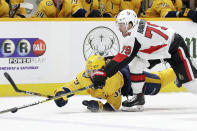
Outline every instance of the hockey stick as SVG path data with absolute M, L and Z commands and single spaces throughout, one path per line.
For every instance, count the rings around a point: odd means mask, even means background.
M 53 98 L 55 96 L 48 95 L 44 95 L 39 93 L 26 91 L 22 90 L 21 90 L 17 87 L 15 83 L 11 77 L 6 71 L 4 74 L 4 75 L 6 78 L 10 83 L 16 92 L 20 93 L 29 94 L 27 95 L 41 96 L 49 98 Z
M 33 106 L 44 103 L 49 101 L 54 100 L 61 98 L 65 96 L 68 96 L 84 90 L 88 89 L 93 87 L 93 83 L 92 85 L 81 88 L 67 93 L 65 94 L 59 95 L 61 96 L 56 96 L 52 98 L 48 98 L 44 100 L 42 100 L 29 104 L 16 107 L 11 108 L 1 111 L 0 110 L 0 114 L 7 113 L 5 112 L 10 112 L 14 113 L 18 111 L 20 109 L 21 109 Z

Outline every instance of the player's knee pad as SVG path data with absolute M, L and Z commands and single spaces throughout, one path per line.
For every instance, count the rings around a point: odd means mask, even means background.
M 197 79 L 195 79 L 191 81 L 183 84 L 183 85 L 188 91 L 192 93 L 197 94 Z
M 61 107 L 66 105 L 68 101 L 67 96 L 62 96 L 64 97 L 54 100 L 55 102 L 58 107 Z M 55 90 L 55 96 L 59 96 L 70 92 L 72 91 L 68 88 L 64 87 L 60 88 L 59 88 Z

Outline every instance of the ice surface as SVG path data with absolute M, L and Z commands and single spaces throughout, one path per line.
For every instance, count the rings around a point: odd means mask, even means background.
M 189 93 L 162 93 L 155 96 L 146 96 L 146 103 L 144 112 L 124 112 L 120 111 L 114 112 L 104 112 L 94 113 L 90 112 L 81 104 L 82 100 L 96 99 L 89 96 L 74 96 L 70 98 L 68 103 L 65 107 L 59 108 L 55 105 L 53 101 L 19 110 L 16 114 L 10 113 L 0 114 L 0 131 L 36 131 L 40 130 L 53 131 L 108 131 L 106 130 L 115 131 L 177 131 L 197 131 L 197 95 Z M 11 107 L 20 106 L 24 104 L 29 104 L 38 100 L 46 99 L 39 97 L 0 97 L 0 111 Z

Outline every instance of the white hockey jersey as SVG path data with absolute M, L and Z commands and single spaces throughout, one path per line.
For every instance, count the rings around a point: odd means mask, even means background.
M 125 37 L 125 41 L 124 41 L 121 54 L 123 54 L 129 56 L 130 56 L 134 49 L 134 46 L 136 43 L 137 40 L 138 42 L 141 46 L 137 54 L 139 57 L 146 60 L 155 59 L 170 58 L 171 56 L 168 51 L 169 51 L 170 44 L 171 44 L 174 38 L 175 31 L 162 26 L 159 26 L 143 20 L 139 20 L 138 24 L 132 29 L 128 32 L 132 33 L 130 35 Z

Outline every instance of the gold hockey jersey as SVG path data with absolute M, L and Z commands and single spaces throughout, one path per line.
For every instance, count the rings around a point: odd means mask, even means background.
M 9 6 L 4 0 L 0 0 L 0 18 L 7 17 L 9 17 Z
M 17 11 L 15 16 L 13 17 L 15 18 L 19 18 L 21 17 L 16 15 L 19 14 L 26 16 L 26 9 L 24 8 L 19 8 Z M 24 0 L 11 0 L 12 9 L 14 10 L 17 6 L 18 4 L 23 3 L 24 3 Z
M 122 88 L 124 83 L 123 77 L 121 73 L 119 72 L 112 76 L 112 77 L 107 79 L 106 81 L 106 85 L 102 88 L 104 89 L 95 89 L 97 90 L 91 89 L 87 89 L 87 91 L 92 97 L 99 98 L 107 100 L 108 103 L 116 110 L 120 108 L 121 104 L 121 99 L 120 88 Z M 77 75 L 76 79 L 72 81 L 65 84 L 64 87 L 66 87 L 70 89 L 71 90 L 76 90 L 81 88 L 87 86 L 91 85 L 92 83 L 91 79 L 85 75 L 85 71 L 83 71 Z
M 124 84 L 124 79 L 121 73 L 119 72 L 112 76 L 112 77 L 107 79 L 106 81 L 106 85 L 102 88 L 104 89 L 95 89 L 97 90 L 91 89 L 87 89 L 87 91 L 92 97 L 99 98 L 107 100 L 107 104 L 108 102 L 113 108 L 113 109 L 117 110 L 120 108 L 121 104 L 121 100 L 122 100 L 120 91 Z M 161 88 L 163 88 L 176 79 L 176 76 L 172 68 L 171 68 L 164 70 L 165 71 L 150 73 L 146 74 L 145 83 L 146 89 L 145 87 L 146 92 L 150 92 L 149 96 L 150 95 L 152 95 L 152 91 L 153 92 L 156 90 L 160 91 Z M 86 76 L 84 71 L 83 71 L 77 75 L 76 79 L 71 81 L 67 83 L 65 83 L 64 87 L 69 88 L 71 91 L 79 89 L 92 84 L 92 82 L 90 78 Z M 62 88 L 60 88 L 56 90 L 63 91 Z
M 74 12 L 77 12 L 75 11 L 79 9 L 77 8 L 81 8 L 82 8 L 86 10 L 87 11 L 86 14 L 86 18 L 92 10 L 99 10 L 101 13 L 102 16 L 105 12 L 106 11 L 106 7 L 107 1 L 110 1 L 108 0 L 91 0 L 93 1 L 89 0 L 78 0 L 78 2 L 79 6 L 77 6 L 79 7 L 74 9 Z
M 145 17 L 151 17 L 149 18 L 158 17 L 165 17 L 168 12 L 171 11 L 180 11 L 182 7 L 182 0 L 176 0 L 174 4 L 173 3 L 171 0 L 154 0 L 152 5 L 151 8 L 147 9 Z
M 57 9 L 53 1 L 54 0 L 42 0 L 39 5 L 36 12 L 35 13 L 32 17 L 35 18 L 35 17 L 40 18 L 50 18 L 61 17 L 59 18 L 71 17 L 72 11 L 72 9 L 71 0 L 64 0 L 63 4 L 62 5 L 61 10 L 57 10 Z
M 109 13 L 113 16 L 111 17 L 114 17 L 119 14 L 119 12 L 126 9 L 130 9 L 135 11 L 137 15 L 139 11 L 139 8 L 140 10 L 142 0 L 109 0 L 107 4 L 106 14 L 107 13 Z

